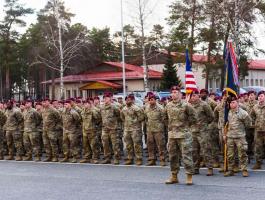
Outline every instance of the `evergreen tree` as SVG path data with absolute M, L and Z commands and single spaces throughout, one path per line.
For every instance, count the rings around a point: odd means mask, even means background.
M 176 66 L 175 66 L 172 58 L 171 53 L 172 52 L 168 51 L 168 58 L 164 67 L 163 72 L 162 80 L 161 85 L 161 89 L 164 90 L 169 90 L 172 86 L 176 85 L 181 86 L 181 81 L 179 77 L 177 75 L 177 71 Z

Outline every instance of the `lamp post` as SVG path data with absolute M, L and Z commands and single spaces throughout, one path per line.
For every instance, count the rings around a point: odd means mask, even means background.
M 122 70 L 123 74 L 122 72 L 123 80 L 123 94 L 125 100 L 126 94 L 126 81 L 125 66 L 125 54 L 124 39 L 124 31 L 123 26 L 124 28 L 123 19 L 123 0 L 121 0 L 120 4 L 121 6 L 121 28 L 122 44 Z

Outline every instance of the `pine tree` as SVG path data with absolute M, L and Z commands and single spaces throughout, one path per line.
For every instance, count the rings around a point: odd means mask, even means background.
M 172 52 L 168 51 L 168 57 L 165 65 L 163 70 L 163 74 L 162 78 L 161 87 L 162 90 L 169 90 L 172 86 L 176 85 L 181 86 L 181 81 L 179 77 L 177 75 L 177 71 L 176 66 L 175 66 L 172 58 L 171 53 Z

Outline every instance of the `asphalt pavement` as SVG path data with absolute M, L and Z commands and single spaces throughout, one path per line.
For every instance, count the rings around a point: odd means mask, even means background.
M 225 177 L 216 170 L 213 177 L 206 177 L 206 169 L 201 170 L 201 174 L 193 177 L 194 185 L 190 186 L 185 185 L 185 175 L 182 168 L 179 176 L 180 184 L 170 185 L 165 185 L 164 182 L 170 174 L 169 167 L 147 167 L 125 166 L 80 164 L 45 163 L 6 161 L 0 161 L 0 199 L 7 200 L 88 200 L 99 200 L 103 199 L 116 200 L 136 200 L 141 199 L 145 200 L 176 199 L 212 200 L 217 199 L 223 200 L 228 199 L 265 199 L 265 170 L 255 171 L 257 172 L 250 171 L 250 177 L 244 179 L 240 173 L 233 177 Z

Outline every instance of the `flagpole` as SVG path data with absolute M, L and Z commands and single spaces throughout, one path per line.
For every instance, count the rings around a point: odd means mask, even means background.
M 123 16 L 123 0 L 120 1 L 121 9 L 121 28 L 122 44 L 122 68 L 123 72 L 122 70 L 123 74 L 122 72 L 123 76 L 122 74 L 123 78 L 123 96 L 125 100 L 126 94 L 126 81 L 125 66 L 125 55 L 124 40 L 124 31 Z

